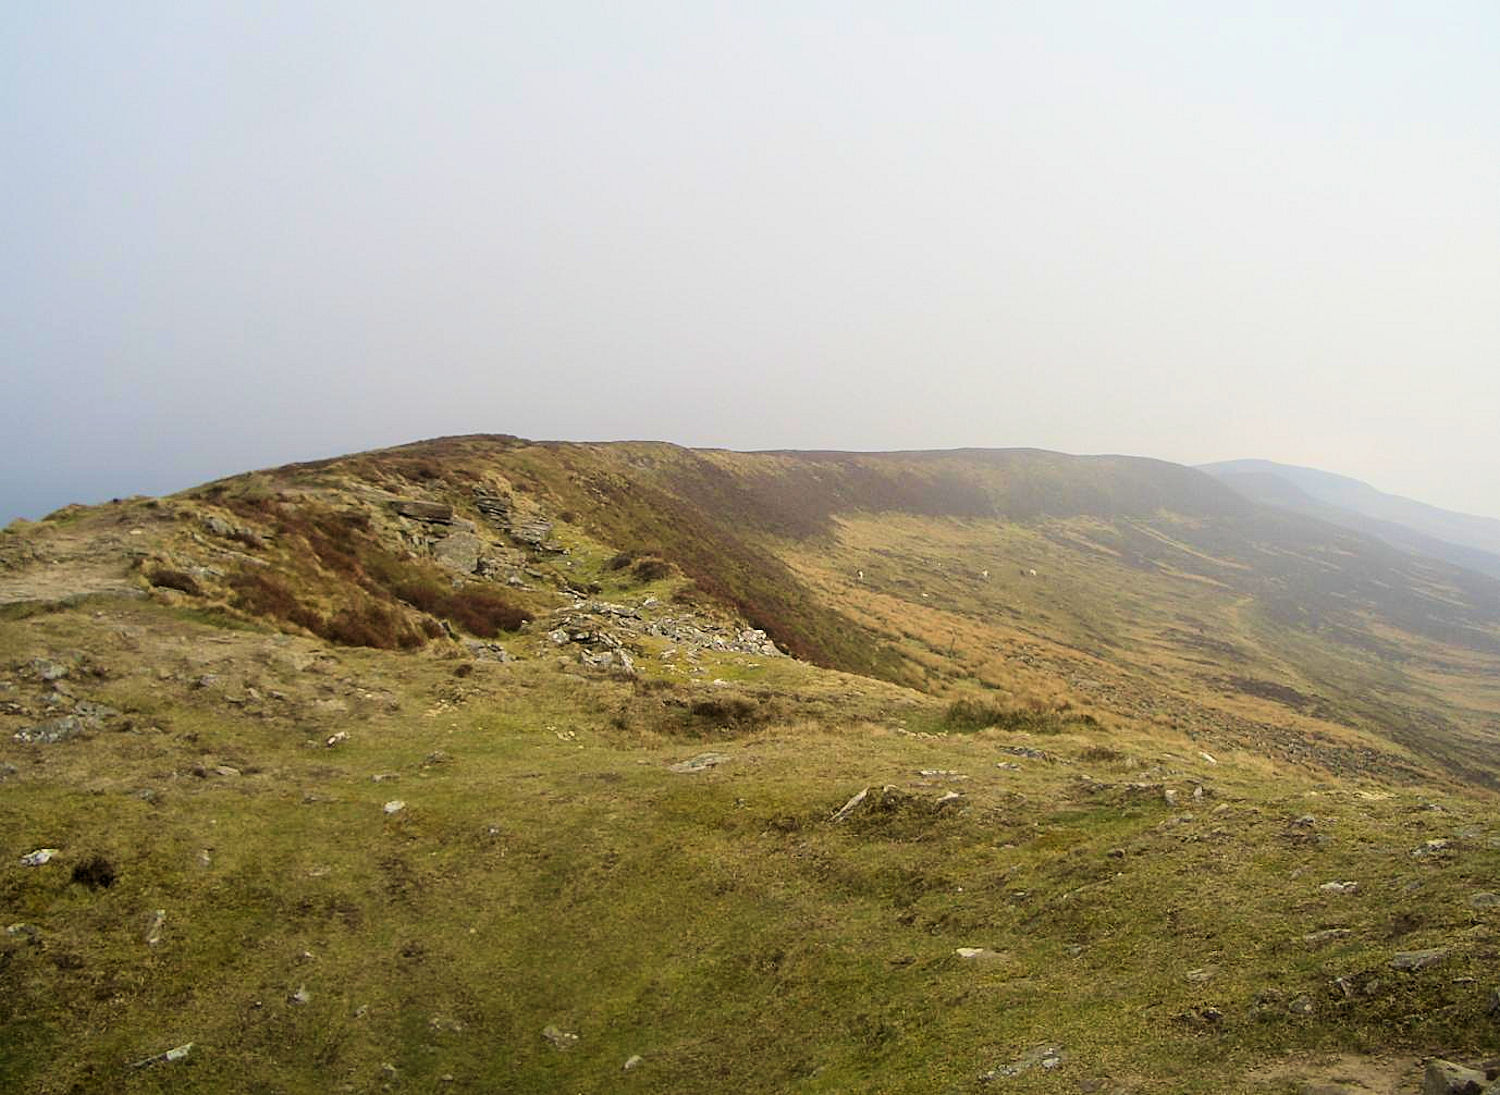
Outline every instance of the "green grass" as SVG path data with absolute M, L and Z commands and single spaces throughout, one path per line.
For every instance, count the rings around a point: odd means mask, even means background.
M 1297 1049 L 1409 1047 L 1457 1052 L 1486 1045 L 1497 916 L 1466 904 L 1500 872 L 1489 802 L 1439 790 L 1336 786 L 1250 761 L 1197 762 L 1184 739 L 1067 721 L 1039 739 L 1051 761 L 1007 752 L 1028 733 L 992 727 L 928 738 L 900 732 L 918 709 L 802 666 L 765 697 L 740 684 L 681 693 L 783 705 L 710 745 L 730 759 L 697 775 L 668 770 L 707 743 L 644 717 L 615 724 L 638 701 L 629 681 L 567 675 L 543 659 L 452 675 L 453 661 L 428 655 L 321 649 L 311 640 L 207 629 L 169 609 L 115 605 L 101 625 L 129 629 L 136 649 L 103 654 L 110 676 L 91 688 L 135 717 L 138 727 L 49 748 L 0 745 L 20 774 L 0 795 L 4 920 L 37 925 L 38 943 L 0 939 L 0 1060 L 15 1091 L 367 1090 L 389 1081 L 406 1088 L 541 1091 L 972 1091 L 978 1075 L 1045 1041 L 1065 1044 L 1071 1057 L 1060 1074 L 1017 1079 L 1015 1090 L 1072 1091 L 1086 1078 L 1157 1092 L 1230 1091 L 1239 1071 Z M 10 622 L 0 636 L 0 661 L 84 646 L 99 620 L 73 611 Z M 1410 976 L 1384 968 L 1395 949 L 1451 946 L 1447 965 Z M 116 866 L 116 885 L 93 892 L 68 880 L 72 865 L 97 853 Z M 128 1071 L 126 1063 L 192 1040 L 188 1061 Z M 1435 835 L 1457 840 L 1451 858 L 1413 859 L 1409 851 Z M 286 694 L 280 706 L 225 703 L 244 686 Z M 54 865 L 23 869 L 15 857 L 41 845 L 63 849 Z M 834 824 L 832 814 L 863 787 L 880 803 Z M 1302 934 L 1347 926 L 1348 938 L 1311 949 Z M 562 1053 L 540 1036 L 549 1024 L 580 1036 Z M 959 946 L 987 947 L 1001 957 L 974 964 L 954 955 Z M 143 941 L 155 908 L 168 913 L 160 944 Z M 1358 879 L 1358 894 L 1330 897 L 1320 882 Z M 241 777 L 193 776 L 222 762 L 242 768 Z M 1183 804 L 1171 808 L 1152 784 L 1178 787 Z M 1184 975 L 1213 964 L 1220 973 L 1202 985 Z M 1292 1015 L 1292 1000 L 1313 999 L 1313 1016 Z M 1319 818 L 1310 833 L 1290 823 L 1305 812 Z M 1340 976 L 1360 989 L 1347 1001 L 1333 983 Z M 320 743 L 339 729 L 351 738 L 333 750 Z M 208 670 L 222 685 L 192 686 Z

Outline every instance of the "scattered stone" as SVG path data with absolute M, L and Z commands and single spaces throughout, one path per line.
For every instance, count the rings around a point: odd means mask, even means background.
M 301 1006 L 305 1006 L 311 1002 L 312 997 L 303 984 L 296 991 L 289 996 L 289 1002 L 294 1005 Z
M 1216 765 L 1219 763 L 1215 757 L 1206 752 L 1199 752 L 1199 757 L 1207 763 L 1211 765 Z
M 28 664 L 28 668 L 40 679 L 45 682 L 53 682 L 66 678 L 70 671 L 68 667 L 60 663 L 44 658 L 34 658 Z
M 84 722 L 72 714 L 52 719 L 28 728 L 24 728 L 14 733 L 13 740 L 21 743 L 36 744 L 55 744 L 75 738 L 84 731 Z
M 643 1059 L 641 1055 L 637 1054 L 628 1058 L 625 1062 L 623 1068 L 624 1071 L 632 1071 L 637 1068 L 643 1063 Z
M 725 762 L 730 759 L 727 755 L 714 752 L 707 752 L 669 766 L 671 771 L 679 773 L 691 773 L 706 770 Z
M 424 757 L 423 764 L 424 767 L 430 767 L 442 765 L 450 763 L 452 759 L 451 755 L 444 750 L 439 749 L 432 752 Z
M 1429 839 L 1412 851 L 1411 856 L 1418 858 L 1423 858 L 1441 854 L 1447 851 L 1452 844 L 1448 839 Z
M 387 773 L 380 773 L 372 774 L 371 781 L 375 783 L 380 783 L 399 779 L 399 773 L 385 772 Z
M 999 1079 L 1005 1079 L 1017 1077 L 1036 1068 L 1051 1071 L 1061 1067 L 1065 1060 L 1065 1055 L 1062 1047 L 1043 1045 L 1034 1048 L 1021 1055 L 1013 1064 L 998 1067 L 979 1075 L 979 1082 L 986 1083 Z
M 465 645 L 472 657 L 480 661 L 491 661 L 505 663 L 514 660 L 513 656 L 500 644 L 496 642 L 484 642 L 477 640 L 466 640 Z
M 402 800 L 397 799 L 386 802 L 383 807 L 383 810 L 386 815 L 393 815 L 405 809 L 406 803 Z
M 1218 967 L 1214 965 L 1210 965 L 1205 967 L 1189 970 L 1185 975 L 1186 980 L 1192 983 L 1205 983 L 1213 979 L 1218 972 Z
M 154 1055 L 132 1062 L 129 1067 L 133 1069 L 138 1069 L 159 1063 L 172 1063 L 186 1058 L 193 1048 L 194 1044 L 190 1042 L 173 1048 L 159 1054 Z
M 1292 821 L 1291 826 L 1298 828 L 1312 828 L 1316 826 L 1318 820 L 1312 815 L 1304 815 Z
M 428 1024 L 432 1030 L 438 1032 L 444 1032 L 459 1033 L 466 1029 L 466 1025 L 460 1020 L 439 1016 L 432 1016 Z
M 1175 789 L 1167 788 L 1162 791 L 1163 801 L 1170 807 L 1177 807 L 1179 800 L 1179 792 Z
M 20 857 L 21 865 L 32 867 L 44 865 L 50 861 L 58 853 L 59 849 L 53 848 L 41 848 Z
M 236 767 L 228 765 L 218 765 L 213 769 L 214 773 L 222 777 L 229 778 L 233 778 L 238 777 L 242 774 L 240 769 Z
M 541 1033 L 542 1037 L 550 1043 L 559 1051 L 566 1051 L 579 1041 L 579 1037 L 576 1033 L 564 1031 L 553 1025 L 548 1025 Z
M 157 946 L 161 940 L 161 935 L 165 922 L 167 912 L 163 909 L 155 909 L 150 919 L 145 936 L 145 943 L 149 946 Z
M 1319 890 L 1332 894 L 1347 894 L 1354 893 L 1358 887 L 1358 883 L 1351 881 L 1329 881 L 1320 885 Z
M 1480 892 L 1471 896 L 1469 903 L 1472 907 L 1478 909 L 1500 907 L 1500 894 L 1492 892 Z
M 1403 971 L 1420 971 L 1439 964 L 1447 958 L 1449 951 L 1444 948 L 1405 952 L 1397 952 L 1389 962 L 1391 968 Z
M 350 739 L 347 731 L 340 731 L 326 738 L 325 745 L 326 748 L 334 748 Z
M 1443 1059 L 1433 1059 L 1428 1062 L 1425 1070 L 1422 1091 L 1424 1095 L 1482 1095 L 1486 1088 L 1486 1074 Z
M 838 822 L 844 820 L 866 800 L 870 790 L 867 786 L 850 798 L 832 817 L 832 822 Z
M 1289 1010 L 1293 1015 L 1306 1016 L 1313 1014 L 1315 1006 L 1311 998 L 1305 995 L 1296 997 L 1289 1005 Z

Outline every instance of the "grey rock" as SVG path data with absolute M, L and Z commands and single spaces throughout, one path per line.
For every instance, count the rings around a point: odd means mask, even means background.
M 399 799 L 389 801 L 384 804 L 383 811 L 386 815 L 393 815 L 404 810 L 406 805 L 404 801 Z
M 449 524 L 453 521 L 454 513 L 451 505 L 415 500 L 395 500 L 390 503 L 390 508 L 398 515 L 420 521 L 439 524 Z
M 438 541 L 432 547 L 433 557 L 440 565 L 458 574 L 467 575 L 473 574 L 477 571 L 484 544 L 479 537 L 469 532 L 456 532 Z
M 473 487 L 474 506 L 488 522 L 500 528 L 505 528 L 509 524 L 511 509 L 511 500 L 506 495 L 486 487 Z
M 670 770 L 677 773 L 691 773 L 707 770 L 731 759 L 726 754 L 713 752 L 706 752 L 670 766 Z
M 35 658 L 29 663 L 29 667 L 42 681 L 51 682 L 66 678 L 70 671 L 68 667 L 58 662 L 43 658 Z
M 575 1033 L 564 1031 L 552 1024 L 543 1029 L 541 1036 L 550 1043 L 559 1051 L 567 1051 L 579 1041 L 579 1035 Z
M 111 719 L 120 718 L 120 712 L 112 707 L 89 700 L 79 700 L 74 705 L 74 713 L 92 724 L 96 724 Z
M 189 1042 L 160 1053 L 132 1062 L 129 1067 L 137 1069 L 160 1063 L 172 1063 L 186 1058 L 193 1049 L 194 1043 Z
M 1471 896 L 1469 903 L 1473 908 L 1489 908 L 1500 907 L 1500 894 L 1492 892 L 1479 892 Z
M 1483 1095 L 1486 1088 L 1486 1078 L 1484 1073 L 1440 1058 L 1428 1061 L 1424 1074 L 1422 1095 Z
M 869 793 L 870 788 L 866 787 L 850 798 L 830 819 L 835 823 L 845 819 L 865 801 Z
M 1417 951 L 1399 952 L 1393 956 L 1389 963 L 1391 968 L 1403 971 L 1420 971 L 1439 964 L 1447 958 L 1449 951 L 1443 948 Z
M 543 519 L 533 518 L 525 520 L 513 521 L 509 527 L 510 536 L 518 542 L 544 550 L 558 550 L 556 545 L 550 544 L 549 540 L 553 527 L 551 523 Z
M 625 1062 L 623 1068 L 624 1071 L 632 1071 L 637 1068 L 643 1063 L 642 1055 L 636 1054 L 628 1058 Z
M 987 1083 L 999 1079 L 1014 1078 L 1039 1068 L 1045 1071 L 1052 1071 L 1061 1067 L 1067 1058 L 1061 1046 L 1039 1045 L 1027 1051 L 1011 1064 L 998 1067 L 980 1075 L 980 1082 Z
M 1211 980 L 1218 973 L 1218 967 L 1213 965 L 1203 967 L 1187 971 L 1185 975 L 1186 980 L 1193 983 L 1205 983 Z
M 20 857 L 20 861 L 22 865 L 33 867 L 45 865 L 58 853 L 59 849 L 53 848 L 41 848 Z
M 56 744 L 76 737 L 84 731 L 84 722 L 75 716 L 70 715 L 51 719 L 32 727 L 20 729 L 12 737 L 17 742 L 33 744 Z
M 1412 851 L 1411 856 L 1418 858 L 1424 858 L 1442 854 L 1450 849 L 1452 843 L 1446 839 L 1429 839 Z
M 1355 892 L 1358 887 L 1358 883 L 1351 881 L 1330 881 L 1320 885 L 1319 889 L 1324 892 L 1332 894 L 1347 894 Z
M 494 642 L 485 642 L 477 640 L 466 640 L 465 645 L 471 656 L 477 660 L 505 663 L 515 660 L 501 644 Z
M 305 1006 L 311 1002 L 312 996 L 304 986 L 300 986 L 297 990 L 289 996 L 289 1002 L 298 1006 Z

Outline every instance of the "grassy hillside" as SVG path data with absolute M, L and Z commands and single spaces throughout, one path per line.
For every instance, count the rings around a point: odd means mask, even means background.
M 464 437 L 236 477 L 173 498 L 68 510 L 0 537 L 0 1086 L 14 1091 L 911 1091 L 1298 1092 L 1337 1082 L 1346 1090 L 1407 1091 L 1421 1054 L 1481 1056 L 1494 1045 L 1500 839 L 1494 793 L 1500 603 L 1495 582 L 1295 515 L 1257 508 L 1202 474 L 1157 462 L 1038 453 L 740 454 L 652 444 L 566 445 Z

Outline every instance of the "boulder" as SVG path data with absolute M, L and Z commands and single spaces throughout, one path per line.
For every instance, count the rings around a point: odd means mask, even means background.
M 465 575 L 474 574 L 477 570 L 484 545 L 478 536 L 470 532 L 456 532 L 438 541 L 432 547 L 433 557 L 440 565 L 454 572 Z
M 1433 1059 L 1428 1062 L 1425 1070 L 1422 1091 L 1424 1095 L 1482 1095 L 1486 1087 L 1486 1078 L 1484 1073 L 1442 1059 Z

